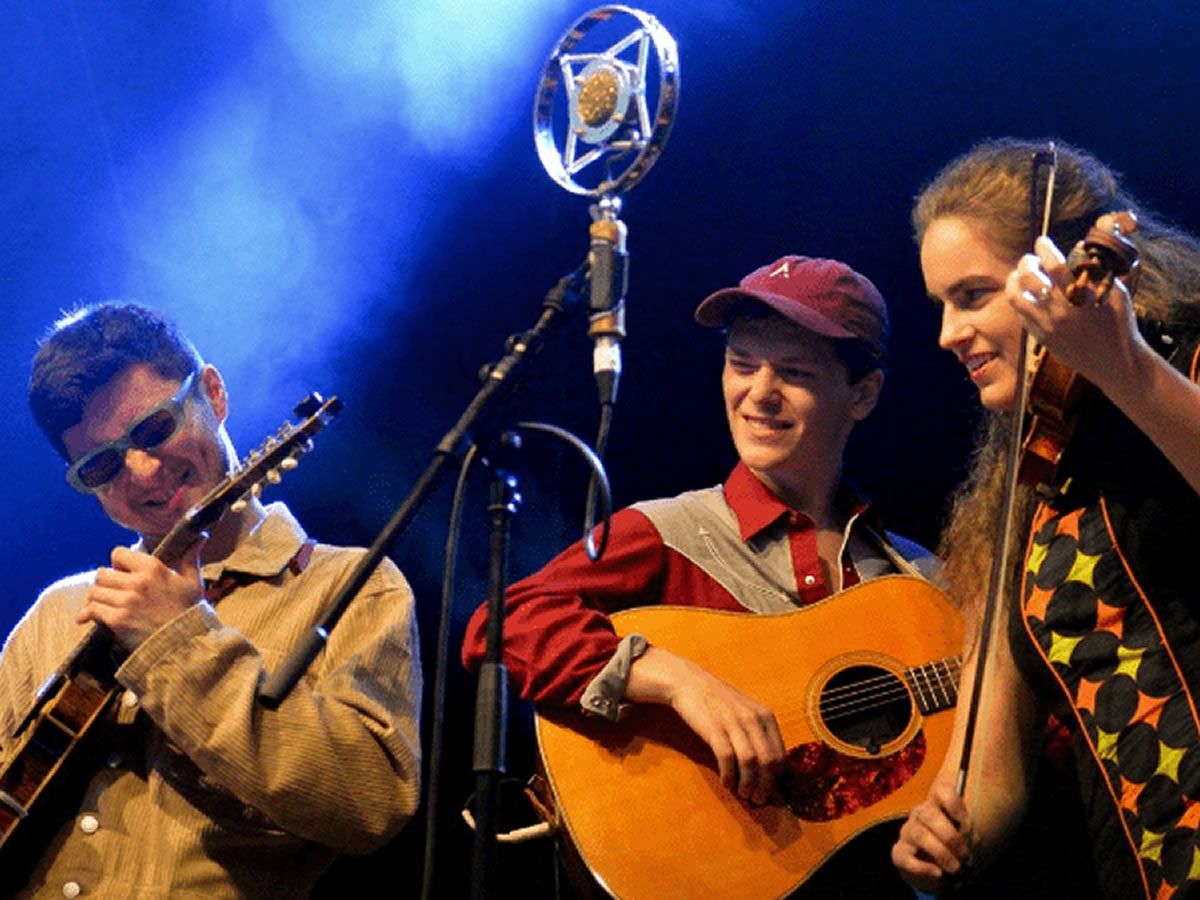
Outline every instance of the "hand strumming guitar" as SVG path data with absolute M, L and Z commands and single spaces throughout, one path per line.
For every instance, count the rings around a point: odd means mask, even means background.
M 625 696 L 630 701 L 668 704 L 710 748 L 715 756 L 722 784 L 752 804 L 765 804 L 775 795 L 775 775 L 787 752 L 774 713 L 695 663 L 659 647 L 652 646 L 632 664 Z

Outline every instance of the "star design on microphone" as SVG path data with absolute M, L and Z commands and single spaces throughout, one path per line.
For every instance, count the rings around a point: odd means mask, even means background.
M 603 51 L 563 55 L 560 62 L 570 115 L 570 124 L 562 158 L 564 167 L 573 175 L 609 152 L 639 150 L 644 146 L 651 129 L 646 93 L 647 71 L 652 40 L 645 28 L 638 28 Z M 631 101 L 637 116 L 637 126 L 625 140 L 607 141 L 625 124 Z M 579 140 L 595 146 L 581 156 L 577 156 Z M 620 55 L 633 49 L 637 60 L 622 59 Z

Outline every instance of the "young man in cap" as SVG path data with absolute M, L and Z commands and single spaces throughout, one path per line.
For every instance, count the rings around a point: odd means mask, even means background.
M 614 514 L 608 550 L 599 564 L 589 561 L 581 545 L 572 546 L 540 571 L 510 587 L 506 598 L 505 659 L 514 684 L 528 700 L 615 719 L 622 702 L 668 704 L 711 749 L 723 783 L 749 803 L 762 804 L 773 798 L 775 770 L 787 753 L 773 712 L 688 659 L 647 643 L 640 635 L 616 636 L 607 615 L 619 609 L 656 604 L 680 604 L 743 612 L 785 612 L 813 603 L 873 575 L 926 567 L 933 561 L 921 547 L 885 533 L 842 479 L 842 455 L 852 428 L 874 410 L 884 379 L 881 367 L 888 327 L 885 302 L 870 281 L 838 261 L 789 256 L 754 271 L 735 287 L 719 291 L 701 302 L 694 316 L 702 326 L 727 329 L 722 385 L 726 414 L 739 461 L 724 485 L 633 506 Z M 481 663 L 484 645 L 484 609 L 469 624 L 463 655 L 468 667 Z M 876 871 L 892 882 L 884 842 Z
M 420 670 L 411 592 L 398 570 L 386 560 L 371 576 L 307 674 L 275 710 L 256 703 L 257 686 L 316 621 L 363 551 L 311 542 L 283 504 L 250 501 L 242 511 L 231 511 L 177 559 L 150 555 L 183 514 L 223 480 L 236 460 L 225 426 L 229 400 L 221 376 L 171 324 L 143 306 L 107 304 L 80 311 L 58 323 L 35 355 L 29 397 L 37 422 L 67 465 L 67 479 L 75 489 L 95 496 L 110 519 L 141 536 L 138 545 L 113 549 L 110 564 L 51 584 L 14 630 L 0 655 L 0 765 L 20 758 L 25 734 L 17 734 L 41 686 L 96 624 L 108 629 L 116 646 L 118 699 L 96 726 L 100 759 L 66 809 L 33 809 L 33 815 L 54 814 L 51 840 L 24 859 L 4 858 L 0 894 L 45 897 L 299 898 L 307 894 L 337 852 L 366 852 L 388 841 L 418 806 Z M 10 819 L 21 805 L 0 791 Z M 33 871 L 28 880 L 13 873 L 27 864 Z

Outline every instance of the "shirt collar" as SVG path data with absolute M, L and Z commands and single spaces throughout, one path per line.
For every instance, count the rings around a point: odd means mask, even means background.
M 214 580 L 229 572 L 236 572 L 260 578 L 270 578 L 279 575 L 296 555 L 307 537 L 302 528 L 284 504 L 277 502 L 265 506 L 265 516 L 259 520 L 243 535 L 232 553 L 226 558 L 208 563 L 202 567 L 201 574 L 207 580 Z
M 796 514 L 811 527 L 812 522 L 806 515 L 792 509 L 758 478 L 743 461 L 739 461 L 723 486 L 724 495 L 737 520 L 741 539 L 746 542 L 783 517 Z M 848 521 L 852 516 L 865 512 L 870 505 L 844 480 L 838 485 L 835 503 L 841 521 Z

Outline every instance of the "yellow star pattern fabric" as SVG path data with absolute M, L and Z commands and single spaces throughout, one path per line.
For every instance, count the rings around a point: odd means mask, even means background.
M 1077 551 L 1076 555 L 1066 580 L 1082 583 L 1089 587 L 1094 588 L 1094 572 L 1096 565 L 1102 557 L 1098 555 L 1091 555 Z
M 1124 822 L 1130 852 L 1135 855 L 1150 896 L 1170 897 L 1200 877 L 1200 807 L 1182 785 L 1189 752 L 1200 745 L 1198 729 L 1182 709 L 1194 710 L 1186 685 L 1181 681 L 1160 617 L 1131 577 L 1101 504 L 1061 514 L 1046 506 L 1039 510 L 1026 560 L 1021 607 L 1025 628 L 1074 710 L 1079 739 L 1095 761 L 1095 775 L 1106 784 Z M 1163 738 L 1164 729 L 1173 736 L 1169 745 Z M 1096 588 L 1099 577 L 1105 595 Z

